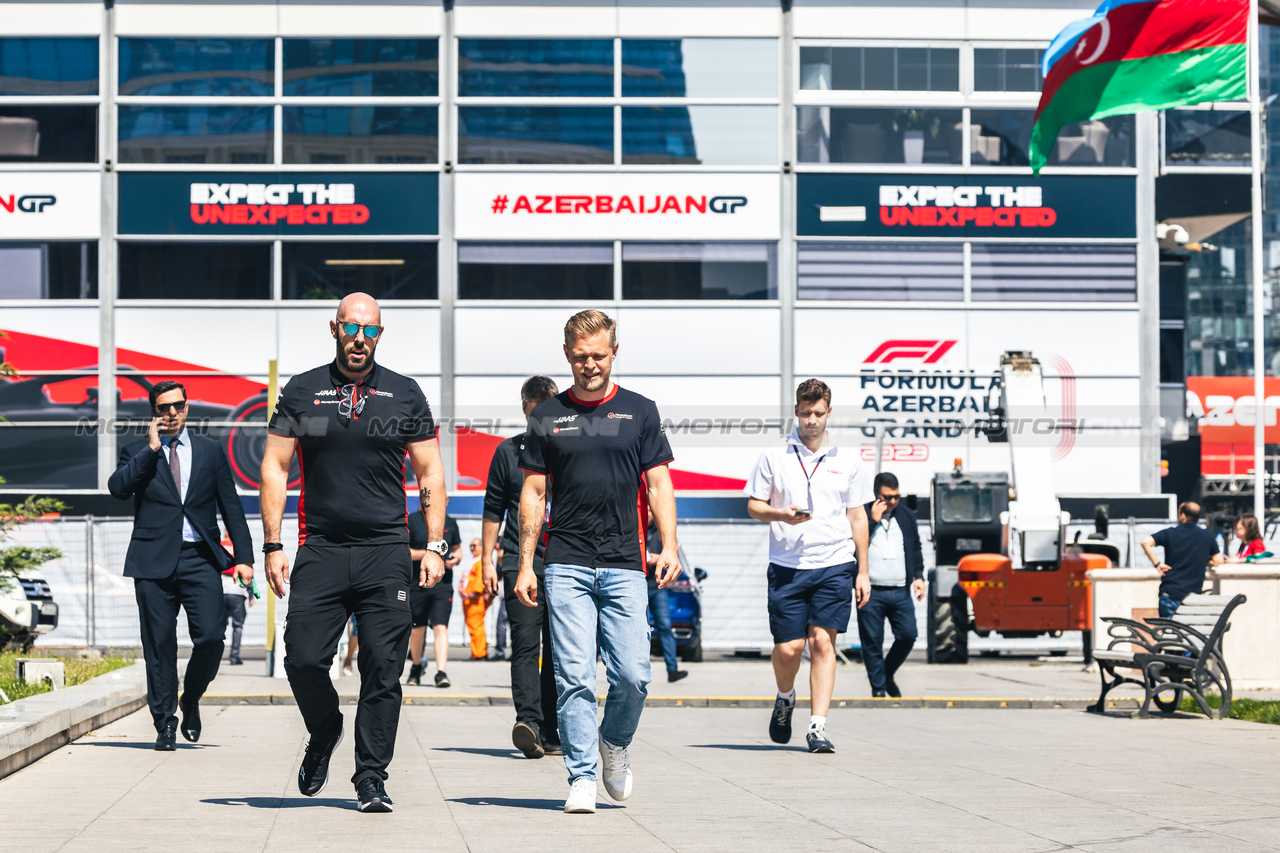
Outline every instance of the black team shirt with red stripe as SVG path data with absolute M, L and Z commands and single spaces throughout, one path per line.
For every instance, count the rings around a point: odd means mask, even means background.
M 407 445 L 437 438 L 430 406 L 417 382 L 376 364 L 362 382 L 353 383 L 332 363 L 292 377 L 281 392 L 268 429 L 274 435 L 296 438 L 303 485 L 298 504 L 300 542 L 319 545 L 369 545 L 408 542 L 404 480 Z M 350 416 L 340 414 L 341 387 L 356 384 L 356 404 Z
M 647 525 L 647 495 L 643 474 L 650 469 L 671 462 L 674 458 L 654 401 L 617 386 L 601 401 L 587 402 L 579 400 L 570 389 L 538 405 L 531 414 L 519 459 L 520 469 L 546 475 L 551 514 L 545 553 L 545 565 L 562 564 L 599 568 L 646 569 L 644 535 Z

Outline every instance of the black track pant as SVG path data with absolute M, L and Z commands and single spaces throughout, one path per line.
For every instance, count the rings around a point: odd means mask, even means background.
M 290 574 L 284 665 L 297 704 L 312 738 L 326 737 L 339 713 L 339 698 L 328 673 L 348 618 L 354 613 L 359 627 L 358 663 L 362 685 L 355 722 L 355 783 L 366 777 L 387 778 L 386 768 L 392 759 L 402 699 L 400 677 L 405 662 L 412 621 L 409 603 L 410 563 L 407 544 L 336 546 L 307 544 L 300 548 Z
M 556 711 L 557 698 L 549 618 L 545 590 L 540 588 L 536 607 L 530 608 L 519 602 L 515 594 L 518 560 L 514 556 L 503 559 L 504 594 L 510 629 L 510 656 L 512 695 L 517 721 L 531 724 L 539 731 L 544 744 L 560 743 Z
M 189 703 L 198 702 L 217 673 L 223 652 L 226 621 L 220 573 L 213 562 L 213 554 L 205 544 L 184 543 L 174 573 L 163 579 L 135 578 L 135 595 L 138 606 L 148 688 L 148 704 L 158 733 L 168 724 L 177 724 L 178 686 L 177 663 L 177 622 L 179 606 L 185 609 L 193 647 L 183 682 L 183 700 Z

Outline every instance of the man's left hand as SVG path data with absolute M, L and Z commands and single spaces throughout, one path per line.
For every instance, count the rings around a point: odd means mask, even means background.
M 445 571 L 445 565 L 439 554 L 433 551 L 427 551 L 420 562 L 420 569 L 419 586 L 423 588 L 430 588 L 434 586 L 443 578 Z
M 678 549 L 665 549 L 659 554 L 652 570 L 657 581 L 659 588 L 664 589 L 677 579 L 682 572 L 682 567 L 679 560 Z
M 916 601 L 921 601 L 924 599 L 926 591 L 925 581 L 922 579 L 915 579 L 912 584 L 912 590 L 913 596 Z
M 864 572 L 859 572 L 855 578 L 854 591 L 855 602 L 858 608 L 862 608 L 869 600 L 871 591 L 871 587 L 869 579 L 869 574 Z
M 254 570 L 252 566 L 247 564 L 240 564 L 233 567 L 232 573 L 233 579 L 245 587 L 251 584 L 254 574 Z

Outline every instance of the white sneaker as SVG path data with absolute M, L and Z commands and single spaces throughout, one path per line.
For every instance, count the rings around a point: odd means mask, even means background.
M 596 812 L 597 790 L 596 781 L 587 777 L 580 777 L 573 782 L 564 806 L 564 812 L 570 814 L 592 814 Z
M 602 776 L 606 792 L 614 801 L 623 801 L 631 795 L 633 783 L 633 775 L 630 767 L 628 751 L 626 747 L 615 746 L 599 735 L 599 746 L 602 763 Z

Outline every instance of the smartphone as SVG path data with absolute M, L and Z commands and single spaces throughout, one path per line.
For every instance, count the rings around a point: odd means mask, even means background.
M 795 517 L 811 517 L 812 513 L 808 510 L 804 509 L 798 509 L 794 512 Z

